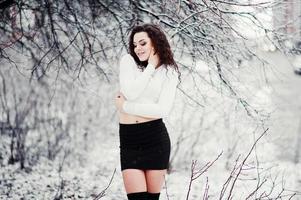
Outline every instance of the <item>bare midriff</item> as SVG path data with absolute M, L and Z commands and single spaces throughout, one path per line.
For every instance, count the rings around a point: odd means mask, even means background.
M 133 124 L 146 122 L 158 119 L 160 118 L 148 118 L 135 115 L 127 114 L 128 113 L 119 112 L 119 122 L 122 124 Z

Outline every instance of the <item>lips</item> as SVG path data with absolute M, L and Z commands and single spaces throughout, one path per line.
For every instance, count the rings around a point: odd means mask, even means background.
M 144 52 L 142 52 L 137 54 L 139 55 L 137 56 L 142 57 L 140 56 L 144 55 Z

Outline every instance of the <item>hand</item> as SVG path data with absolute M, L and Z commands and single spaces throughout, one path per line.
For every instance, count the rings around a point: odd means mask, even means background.
M 116 96 L 115 99 L 115 104 L 117 108 L 120 112 L 124 112 L 123 111 L 122 107 L 124 102 L 126 99 L 123 94 L 119 91 Z
M 152 48 L 150 54 L 149 58 L 148 59 L 148 63 L 149 63 L 155 66 L 155 68 L 158 66 L 160 61 L 158 53 L 154 51 L 154 48 Z

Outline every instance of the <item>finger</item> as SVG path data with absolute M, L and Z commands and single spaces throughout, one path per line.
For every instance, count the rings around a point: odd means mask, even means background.
M 154 55 L 154 48 L 152 48 L 151 51 L 151 55 Z

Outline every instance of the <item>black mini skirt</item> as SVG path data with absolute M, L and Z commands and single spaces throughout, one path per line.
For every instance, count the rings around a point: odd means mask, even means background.
M 151 169 L 157 170 L 162 169 L 167 169 L 169 164 L 170 153 L 171 145 L 169 135 L 165 125 L 162 118 L 151 121 L 134 124 L 119 124 L 120 151 L 121 170 L 130 169 L 140 169 L 144 170 Z

